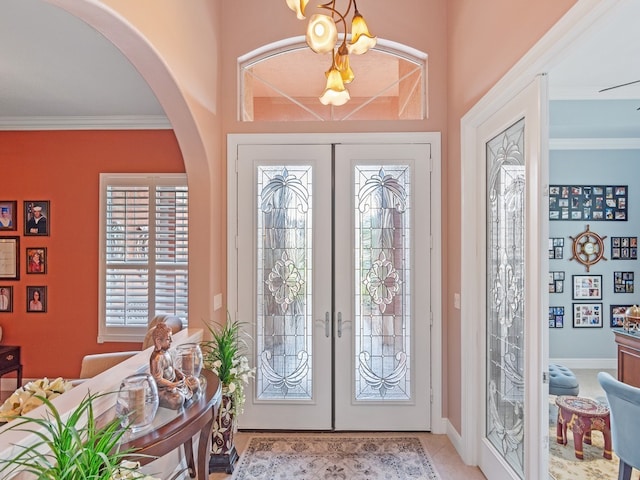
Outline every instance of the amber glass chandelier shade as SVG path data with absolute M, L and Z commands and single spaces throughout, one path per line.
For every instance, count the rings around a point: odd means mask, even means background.
M 351 99 L 348 91 L 345 87 L 340 73 L 334 65 L 328 73 L 327 76 L 327 82 L 326 87 L 322 95 L 319 99 L 323 105 L 330 105 L 339 106 L 343 105 Z
M 338 33 L 335 21 L 329 16 L 322 14 L 314 14 L 310 19 L 307 28 L 306 37 L 306 41 L 308 45 L 314 52 L 322 54 L 332 52 L 337 41 Z
M 349 55 L 348 49 L 344 43 L 340 47 L 335 57 L 335 65 L 340 73 L 343 83 L 347 84 L 351 82 L 355 77 L 354 73 L 350 66 Z
M 289 8 L 296 13 L 297 18 L 301 20 L 306 18 L 305 15 L 305 9 L 307 5 L 309 0 L 285 0 Z
M 370 34 L 366 23 L 362 15 L 356 11 L 352 20 L 351 41 L 349 44 L 349 53 L 359 55 L 365 53 L 376 45 L 377 39 L 376 37 Z

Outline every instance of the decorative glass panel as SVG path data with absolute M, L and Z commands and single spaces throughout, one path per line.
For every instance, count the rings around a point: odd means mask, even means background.
M 525 209 L 524 120 L 521 120 L 487 143 L 486 152 L 488 165 L 487 192 L 487 321 L 486 422 L 486 436 L 497 451 L 520 477 L 524 479 L 524 311 Z
M 264 400 L 308 400 L 312 398 L 312 235 L 312 170 L 310 166 L 280 166 L 259 166 L 257 173 L 257 280 L 257 347 L 259 356 L 256 383 L 257 398 Z
M 362 401 L 409 400 L 411 396 L 410 371 L 410 341 L 411 327 L 410 294 L 411 270 L 410 193 L 411 171 L 409 165 L 357 165 L 355 169 L 355 237 L 355 320 L 354 331 L 355 353 L 355 399 Z

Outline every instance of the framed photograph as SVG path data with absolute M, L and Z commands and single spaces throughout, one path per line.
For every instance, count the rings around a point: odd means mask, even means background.
M 13 287 L 11 286 L 0 285 L 0 313 L 9 313 L 13 311 Z
M 549 238 L 549 259 L 562 259 L 563 255 L 564 239 L 560 237 L 561 238 Z
M 43 274 L 47 273 L 47 249 L 44 247 L 36 247 L 32 248 L 26 248 L 26 259 L 27 265 L 26 270 L 27 274 Z
M 637 237 L 611 237 L 611 260 L 637 260 Z
M 573 300 L 602 300 L 602 275 L 573 275 Z
M 17 230 L 17 201 L 0 201 L 0 231 L 13 231 Z
M 549 293 L 564 293 L 564 283 L 565 273 L 562 271 L 553 271 L 549 273 Z
M 628 308 L 633 305 L 610 305 L 610 327 L 613 328 L 619 327 L 623 327 L 623 322 L 625 317 L 625 313 Z
M 573 328 L 603 328 L 602 315 L 602 303 L 573 303 Z
M 614 271 L 614 293 L 634 293 L 634 272 L 626 272 Z
M 628 188 L 625 184 L 621 186 L 605 185 L 550 185 L 549 190 L 549 220 L 583 220 L 610 221 L 628 221 Z
M 26 311 L 30 313 L 43 313 L 47 311 L 47 286 L 26 286 L 27 294 L 27 300 Z
M 564 328 L 564 322 L 565 310 L 564 306 L 549 306 L 549 328 Z
M 24 201 L 24 236 L 48 236 L 50 231 L 50 201 Z
M 16 236 L 5 236 L 0 238 L 0 280 L 19 280 L 19 255 L 20 237 Z

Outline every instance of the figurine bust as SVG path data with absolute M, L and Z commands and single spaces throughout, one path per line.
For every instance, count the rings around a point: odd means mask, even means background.
M 173 359 L 168 351 L 171 345 L 172 339 L 172 332 L 170 327 L 164 323 L 158 323 L 153 329 L 152 336 L 154 344 L 154 349 L 150 357 L 150 372 L 156 383 L 158 388 L 159 402 L 159 406 L 174 409 L 178 409 L 182 407 L 186 401 L 190 400 L 199 388 L 199 380 L 190 376 L 185 376 L 184 373 L 174 366 Z

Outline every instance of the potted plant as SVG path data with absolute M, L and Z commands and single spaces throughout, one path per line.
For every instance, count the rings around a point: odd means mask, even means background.
M 119 442 L 128 429 L 121 427 L 121 419 L 117 417 L 101 426 L 94 415 L 93 401 L 99 396 L 104 394 L 87 394 L 67 417 L 63 417 L 49 397 L 38 395 L 32 396 L 47 408 L 45 416 L 25 416 L 5 417 L 9 423 L 5 431 L 15 430 L 34 434 L 34 443 L 15 445 L 16 453 L 9 459 L 0 459 L 0 478 L 9 478 L 19 472 L 31 473 L 41 480 L 123 480 L 128 479 L 155 480 L 138 472 L 139 463 L 125 460 L 132 452 L 119 450 Z
M 246 353 L 247 345 L 244 338 L 241 338 L 241 324 L 237 321 L 231 321 L 229 317 L 225 325 L 207 325 L 211 339 L 201 342 L 204 367 L 210 370 L 219 377 L 222 387 L 222 402 L 212 428 L 212 442 L 209 472 L 224 470 L 227 473 L 232 473 L 234 463 L 238 458 L 233 439 L 234 434 L 237 429 L 237 416 L 242 413 L 245 401 L 244 387 L 254 377 L 255 369 L 250 367 Z

